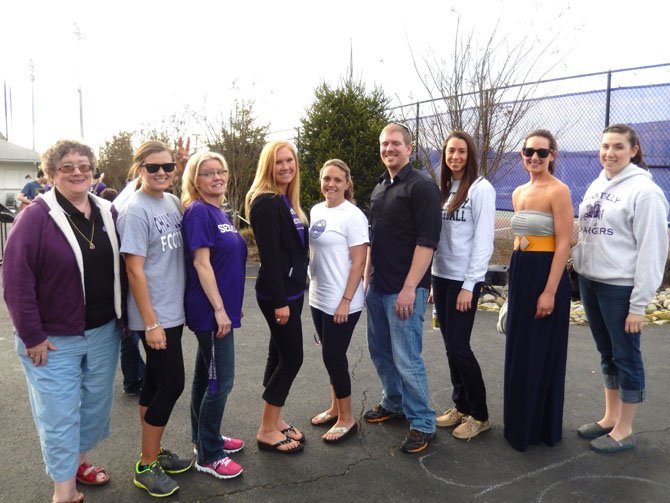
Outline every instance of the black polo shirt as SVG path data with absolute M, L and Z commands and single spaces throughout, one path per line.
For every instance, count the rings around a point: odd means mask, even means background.
M 72 228 L 82 253 L 84 273 L 85 300 L 86 304 L 85 313 L 85 329 L 88 330 L 102 325 L 117 317 L 114 306 L 114 258 L 113 251 L 99 208 L 91 199 L 91 212 L 90 219 L 86 219 L 83 213 L 76 208 L 55 188 L 57 201 L 68 217 L 68 221 Z M 95 248 L 91 249 L 88 239 L 92 236 Z
M 410 268 L 416 245 L 436 249 L 440 237 L 441 223 L 440 192 L 435 182 L 425 174 L 414 169 L 408 164 L 399 171 L 392 180 L 387 170 L 380 178 L 371 195 L 370 219 L 371 229 L 370 235 L 372 268 L 371 282 L 376 292 L 384 294 L 395 294 L 400 292 Z M 417 287 L 430 288 L 430 266 Z

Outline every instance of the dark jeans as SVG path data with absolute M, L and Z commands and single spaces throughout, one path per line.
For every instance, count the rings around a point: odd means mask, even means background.
M 198 343 L 192 387 L 191 412 L 192 441 L 198 445 L 198 463 L 203 464 L 209 464 L 226 456 L 223 450 L 223 444 L 220 433 L 222 420 L 228 396 L 233 387 L 235 366 L 234 343 L 233 330 L 222 338 L 218 338 L 211 332 L 195 332 Z M 212 350 L 214 354 L 214 367 L 216 378 L 216 385 L 209 388 L 210 374 L 210 362 L 212 362 Z
M 156 350 L 149 347 L 146 342 L 146 333 L 141 331 L 141 339 L 147 356 L 145 378 L 139 402 L 141 406 L 146 406 L 145 422 L 153 426 L 161 427 L 166 425 L 174 406 L 184 389 L 184 368 L 181 341 L 183 325 L 165 329 L 167 344 L 166 349 Z
M 311 311 L 316 331 L 322 346 L 322 357 L 330 378 L 330 382 L 334 389 L 336 398 L 341 399 L 351 395 L 351 384 L 346 353 L 350 343 L 354 329 L 362 312 L 350 313 L 347 322 L 342 324 L 334 323 L 333 316 L 325 313 L 317 308 L 311 307 Z
M 301 317 L 304 297 L 288 302 L 290 313 L 288 321 L 284 326 L 276 323 L 273 305 L 272 301 L 257 299 L 259 307 L 267 322 L 270 332 L 270 339 L 266 367 L 263 382 L 264 389 L 263 398 L 267 403 L 282 408 L 288 395 L 291 386 L 303 362 L 303 347 Z
M 456 310 L 456 300 L 462 288 L 463 282 L 432 276 L 434 302 L 442 335 L 444 340 L 453 388 L 452 397 L 458 411 L 464 414 L 469 415 L 480 421 L 488 420 L 488 412 L 486 402 L 486 391 L 479 364 L 470 346 L 471 334 L 481 287 L 480 283 L 476 284 L 473 290 L 472 303 L 469 311 L 463 312 Z
M 639 403 L 645 400 L 645 376 L 640 344 L 641 333 L 625 333 L 625 320 L 628 315 L 632 286 L 621 286 L 592 281 L 580 275 L 579 283 L 582 302 L 597 349 L 601 356 L 601 368 L 604 378 L 605 387 L 609 389 L 619 389 L 620 400 L 625 403 Z
M 136 331 L 130 331 L 129 335 L 121 340 L 120 360 L 123 377 L 123 388 L 125 393 L 138 393 L 141 389 L 145 371 L 145 363 L 139 350 L 140 332 Z

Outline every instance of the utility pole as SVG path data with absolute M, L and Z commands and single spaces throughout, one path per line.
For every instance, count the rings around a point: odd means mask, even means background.
M 31 90 L 31 103 L 32 107 L 31 111 L 32 117 L 32 149 L 35 150 L 35 81 L 34 62 L 31 58 L 29 61 L 30 70 Z
M 81 79 L 81 65 L 77 65 L 78 69 L 78 86 L 79 108 L 80 135 L 82 140 L 84 139 L 84 131 L 83 108 L 83 101 Z M 74 32 L 73 32 L 78 43 L 79 60 L 81 60 L 81 41 L 83 37 L 80 30 L 77 21 L 74 24 Z
M 5 126 L 5 139 L 9 141 L 9 124 L 8 120 L 9 114 L 7 98 L 7 85 L 6 81 L 3 81 L 4 100 L 4 104 Z

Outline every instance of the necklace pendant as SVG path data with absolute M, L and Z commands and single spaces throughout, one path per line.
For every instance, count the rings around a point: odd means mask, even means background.
M 89 249 L 94 250 L 95 248 L 95 247 L 94 243 L 90 242 L 92 243 L 89 243 Z

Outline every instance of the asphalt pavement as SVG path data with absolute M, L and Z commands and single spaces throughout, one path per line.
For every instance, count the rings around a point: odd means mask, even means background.
M 325 429 L 310 426 L 309 419 L 328 405 L 328 378 L 321 359 L 320 346 L 315 345 L 308 307 L 303 312 L 305 360 L 284 408 L 284 417 L 304 432 L 307 438 L 304 452 L 290 456 L 258 451 L 255 440 L 261 409 L 262 378 L 268 342 L 268 329 L 254 301 L 254 266 L 249 267 L 242 329 L 236 330 L 236 380 L 225 411 L 222 433 L 246 439 L 246 448 L 231 457 L 245 468 L 240 478 L 222 481 L 193 470 L 175 477 L 182 488 L 168 502 L 322 502 L 365 501 L 383 502 L 450 501 L 499 502 L 670 502 L 670 348 L 668 327 L 645 327 L 643 336 L 648 400 L 640 407 L 636 422 L 637 448 L 612 455 L 595 454 L 576 433 L 577 426 L 600 418 L 602 411 L 602 382 L 597 354 L 588 327 L 570 326 L 563 441 L 553 448 L 540 444 L 521 454 L 510 447 L 502 437 L 502 389 L 505 339 L 495 331 L 496 313 L 478 312 L 471 342 L 483 370 L 493 428 L 468 442 L 455 439 L 449 430 L 441 429 L 429 447 L 420 454 L 408 455 L 398 450 L 409 428 L 405 420 L 371 425 L 362 420 L 363 413 L 379 401 L 382 389 L 369 357 L 366 341 L 366 317 L 361 316 L 349 350 L 353 402 L 360 428 L 356 435 L 342 444 L 328 445 L 319 439 Z M 0 308 L 0 446 L 0 502 L 51 502 L 52 483 L 45 473 L 36 432 L 29 405 L 23 372 L 15 353 L 14 338 L 4 304 Z M 88 502 L 147 502 L 156 500 L 132 484 L 133 466 L 139 455 L 139 426 L 136 397 L 123 395 L 120 368 L 117 374 L 111 437 L 89 453 L 89 461 L 105 466 L 112 479 L 104 488 L 80 486 Z M 187 388 L 174 409 L 162 445 L 186 457 L 191 451 L 189 409 L 190 389 L 196 345 L 194 335 L 186 329 L 183 339 Z M 442 337 L 430 327 L 430 307 L 424 325 L 424 352 L 433 406 L 439 413 L 451 406 L 451 388 Z

